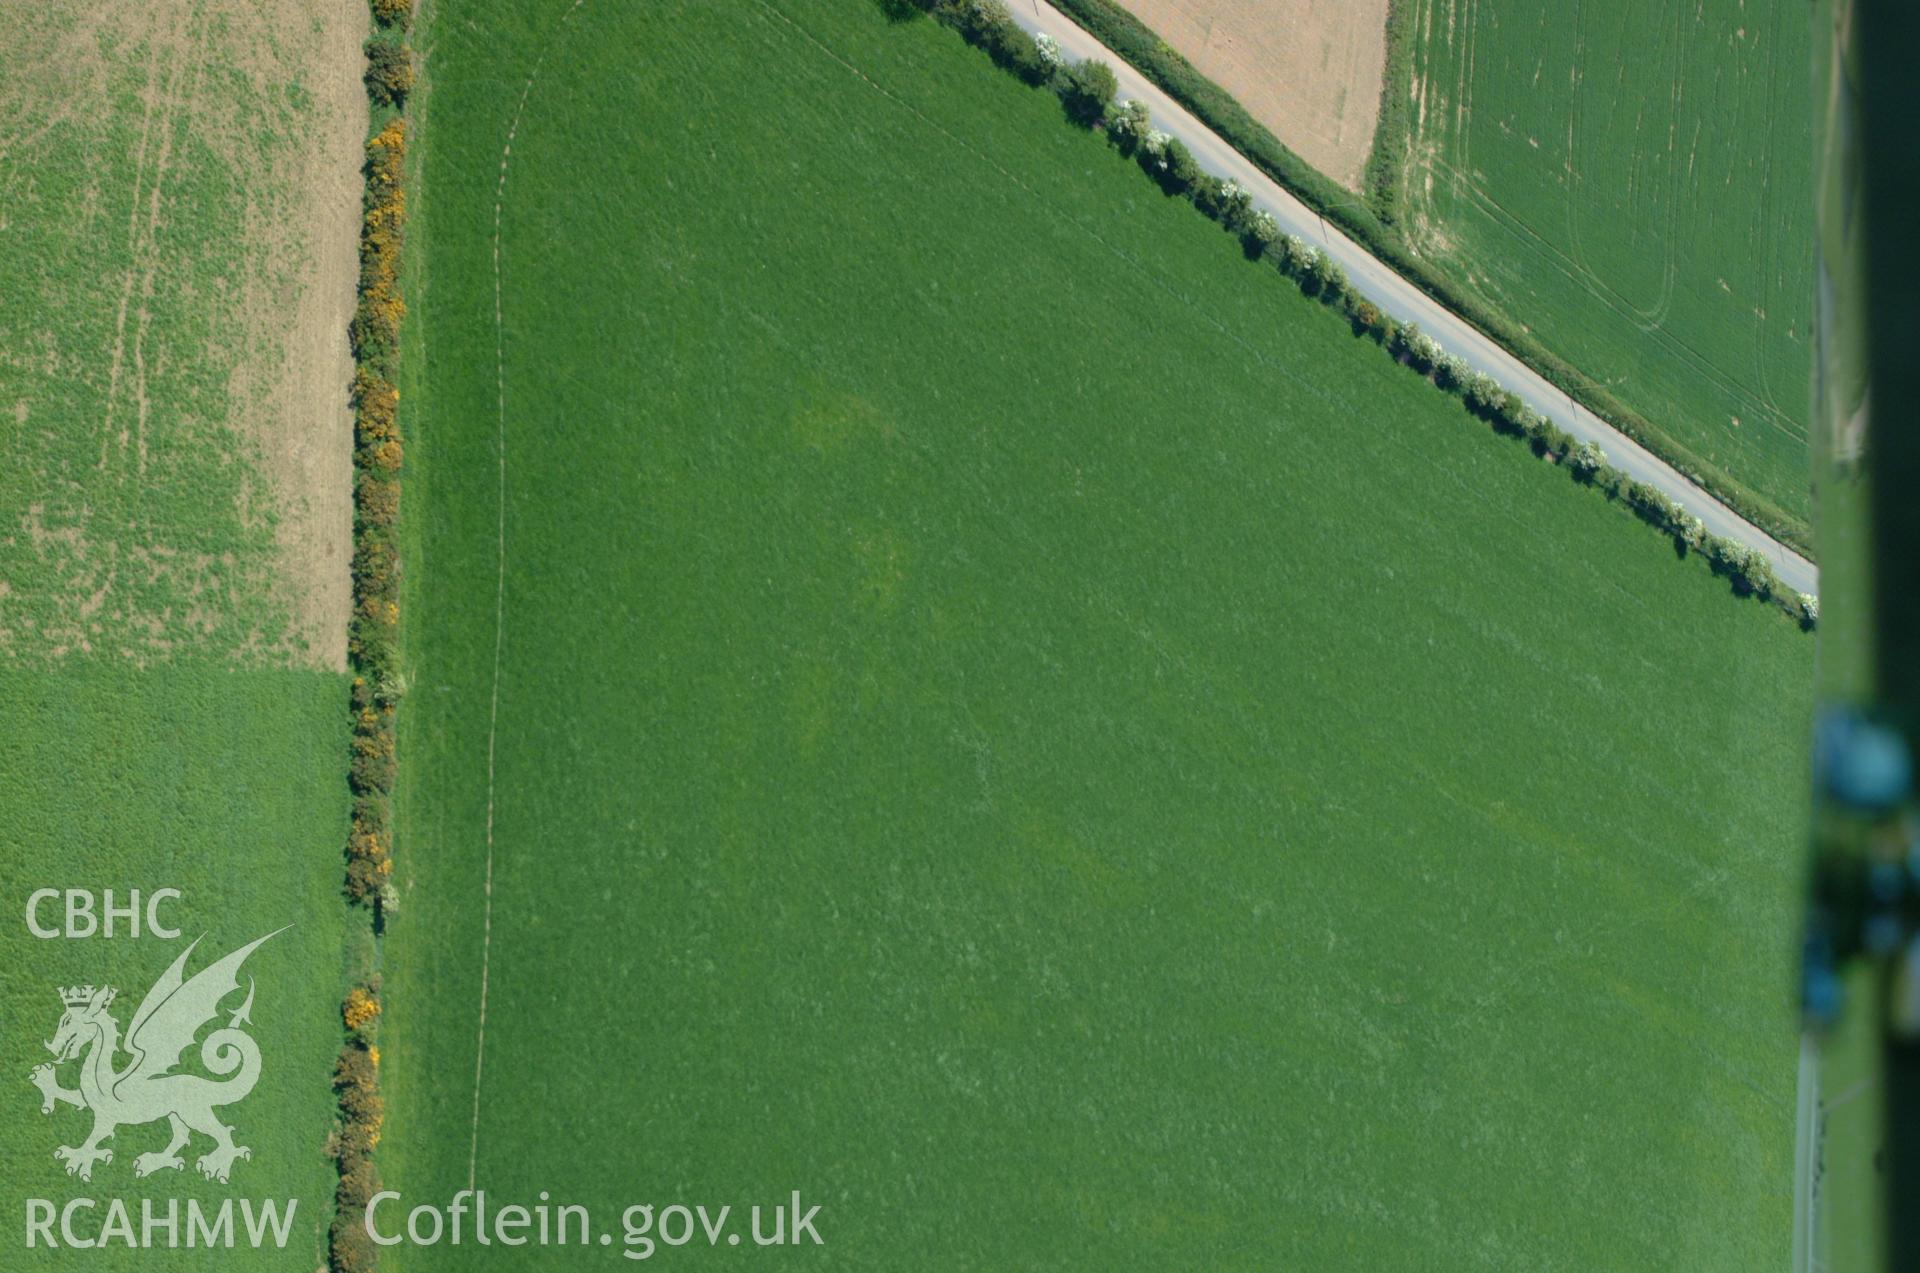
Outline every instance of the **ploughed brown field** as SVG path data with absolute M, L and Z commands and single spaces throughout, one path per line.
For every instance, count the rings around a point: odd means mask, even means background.
M 1225 88 L 1261 123 L 1317 169 L 1357 191 L 1375 131 L 1384 71 L 1387 0 L 1121 0 L 1123 5 L 1199 71 Z

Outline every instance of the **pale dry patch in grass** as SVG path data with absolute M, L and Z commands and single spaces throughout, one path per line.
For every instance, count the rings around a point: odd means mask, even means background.
M 364 6 L 279 0 L 272 8 L 294 10 L 314 31 L 299 49 L 308 66 L 302 77 L 313 93 L 314 148 L 276 155 L 288 201 L 280 208 L 256 210 L 245 231 L 255 250 L 300 264 L 294 296 L 244 275 L 236 302 L 242 326 L 262 356 L 238 358 L 230 388 L 242 429 L 257 442 L 278 515 L 275 530 L 280 580 L 299 637 L 313 660 L 334 670 L 345 670 L 347 621 L 351 610 L 352 418 L 345 391 L 353 372 L 347 329 L 354 306 L 362 181 L 360 167 L 369 111 L 360 79 L 368 20 Z
M 1121 0 L 1125 7 L 1203 74 L 1231 93 L 1256 120 L 1313 166 L 1350 189 L 1358 190 L 1376 128 L 1385 67 L 1387 0 Z

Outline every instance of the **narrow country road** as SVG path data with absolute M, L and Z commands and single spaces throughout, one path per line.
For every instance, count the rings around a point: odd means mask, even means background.
M 1154 126 L 1183 142 L 1205 170 L 1233 181 L 1251 193 L 1255 205 L 1273 214 L 1283 230 L 1319 246 L 1343 268 L 1355 288 L 1399 322 L 1415 321 L 1445 349 L 1516 393 L 1574 437 L 1599 443 L 1614 466 L 1633 478 L 1659 490 L 1702 521 L 1709 532 L 1765 552 L 1784 586 L 1817 596 L 1818 574 L 1814 564 L 1756 527 L 1657 457 L 1574 401 L 1497 344 L 1384 264 L 1285 190 L 1147 78 L 1044 0 L 1011 0 L 1015 17 L 1026 30 L 1051 34 L 1070 62 L 1093 57 L 1109 63 L 1117 77 L 1120 97 L 1140 100 L 1148 106 Z

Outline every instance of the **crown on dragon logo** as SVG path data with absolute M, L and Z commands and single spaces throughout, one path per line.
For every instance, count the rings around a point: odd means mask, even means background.
M 62 1001 L 69 1007 L 83 1007 L 90 1003 L 96 990 L 95 986 L 88 984 L 86 985 L 60 988 Z M 109 988 L 106 992 L 105 1002 L 110 1002 L 117 992 Z

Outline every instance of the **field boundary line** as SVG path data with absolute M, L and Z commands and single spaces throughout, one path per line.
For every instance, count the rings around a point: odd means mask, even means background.
M 494 299 L 497 418 L 496 424 L 497 484 L 497 560 L 495 626 L 488 724 L 481 960 L 469 1160 L 468 1189 L 475 1188 L 489 986 L 496 794 L 495 784 L 500 676 L 504 639 L 504 609 L 506 574 L 506 457 L 502 259 L 502 217 L 513 142 L 531 92 L 552 44 L 544 43 L 523 87 L 503 145 L 494 205 L 491 253 Z M 574 0 L 555 25 L 556 34 L 586 1 Z
M 406 108 L 418 84 L 416 55 L 408 40 L 414 5 L 378 2 L 342 12 L 344 44 L 363 44 L 366 115 L 352 120 L 362 130 L 355 305 L 345 332 L 351 354 L 351 613 L 346 632 L 350 748 L 345 786 L 353 801 L 343 851 L 341 892 L 349 918 L 345 989 L 338 1010 L 343 1035 L 330 1086 L 338 1124 L 324 1151 L 337 1177 L 324 1236 L 324 1268 L 370 1268 L 371 1256 L 359 1220 L 377 1180 L 383 1110 L 379 1043 L 387 924 L 401 908 L 401 882 L 395 882 L 393 798 L 399 782 L 398 716 L 407 688 L 401 629 L 401 567 L 406 551 L 398 531 L 404 474 L 399 379 L 403 365 L 406 271 L 406 198 L 419 166 L 409 167 L 409 139 L 416 136 Z

